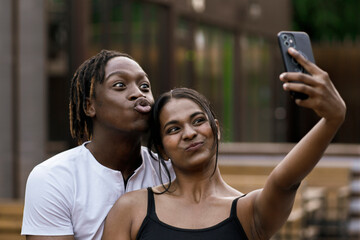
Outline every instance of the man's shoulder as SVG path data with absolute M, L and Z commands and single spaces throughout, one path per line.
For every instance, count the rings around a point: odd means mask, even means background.
M 154 171 L 159 175 L 163 176 L 167 176 L 169 170 L 170 175 L 173 180 L 175 177 L 174 171 L 172 165 L 171 160 L 165 160 L 164 162 L 166 166 L 167 170 L 164 168 L 163 164 L 160 163 L 160 160 L 158 154 L 153 152 L 146 147 L 142 146 L 142 155 L 144 163 L 146 169 L 151 169 Z M 159 172 L 161 171 L 162 173 Z
M 158 154 L 150 150 L 146 147 L 142 146 L 141 151 L 142 156 L 144 164 L 146 168 L 151 166 L 153 168 L 158 169 L 158 168 L 160 161 Z M 169 168 L 172 168 L 171 161 L 165 160 L 167 161 L 164 161 L 166 166 Z
M 143 160 L 148 161 L 156 161 L 157 163 L 158 159 L 158 154 L 155 153 L 148 149 L 147 147 L 143 146 L 141 148 L 141 152 L 143 159 Z
M 51 174 L 55 172 L 58 174 L 65 171 L 74 171 L 78 162 L 82 155 L 84 155 L 84 147 L 82 146 L 78 146 L 73 148 L 72 148 L 59 153 L 49 158 L 35 166 L 32 171 L 30 175 L 31 176 L 35 176 L 33 175 L 40 177 Z
M 82 145 L 75 147 L 56 154 L 50 157 L 41 163 L 36 166 L 49 166 L 47 167 L 53 166 L 58 164 L 62 164 L 67 163 L 73 161 L 78 158 L 79 158 L 79 156 L 83 155 L 85 150 L 86 150 L 84 146 Z

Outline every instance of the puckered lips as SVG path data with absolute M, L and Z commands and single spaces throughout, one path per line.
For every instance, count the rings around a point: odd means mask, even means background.
M 134 108 L 137 112 L 142 113 L 149 113 L 151 109 L 151 105 L 149 101 L 145 98 L 139 98 L 135 101 L 134 106 Z
M 185 151 L 195 151 L 202 147 L 204 143 L 203 141 L 197 141 L 199 142 L 195 142 L 189 145 L 185 148 Z

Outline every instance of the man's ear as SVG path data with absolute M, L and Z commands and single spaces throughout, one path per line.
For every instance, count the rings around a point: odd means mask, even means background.
M 86 98 L 86 109 L 84 109 L 85 113 L 88 117 L 94 117 L 96 115 L 96 111 L 94 105 L 95 103 L 93 102 L 95 101 L 89 98 Z
M 219 122 L 216 118 L 215 121 L 217 128 L 218 132 L 218 136 L 216 137 L 218 137 L 218 141 L 220 141 L 221 137 L 221 134 Z

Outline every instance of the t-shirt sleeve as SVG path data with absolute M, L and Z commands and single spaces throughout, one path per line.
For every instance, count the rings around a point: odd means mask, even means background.
M 28 178 L 26 185 L 22 230 L 21 235 L 37 235 L 50 236 L 73 235 L 73 230 L 71 218 L 72 200 L 71 182 L 64 176 L 54 175 L 46 167 L 38 166 L 33 169 Z

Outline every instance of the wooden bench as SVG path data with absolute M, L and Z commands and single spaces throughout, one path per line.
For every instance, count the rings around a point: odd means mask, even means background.
M 267 177 L 266 175 L 245 175 L 227 174 L 223 174 L 222 176 L 225 182 L 227 183 L 234 188 L 243 193 L 247 193 L 254 190 L 263 188 Z
M 296 197 L 294 207 L 286 223 L 272 240 L 281 239 L 300 239 L 300 235 L 304 239 L 328 239 L 319 237 L 330 227 L 339 233 L 344 231 L 344 227 L 341 228 L 340 225 L 346 226 L 347 208 L 346 210 L 348 194 L 347 189 L 350 184 L 351 165 L 349 160 L 343 164 L 344 156 L 339 156 L 338 160 L 336 156 L 331 155 L 321 161 L 316 167 L 303 181 Z M 262 153 L 258 156 L 254 152 L 242 154 L 228 150 L 224 153 L 220 153 L 219 158 L 219 165 L 220 171 L 225 181 L 234 188 L 244 193 L 263 187 L 268 176 L 274 168 L 281 160 L 283 156 L 275 151 L 266 156 Z M 247 146 L 242 148 L 247 150 Z
M 22 222 L 23 208 L 23 201 L 4 199 L 0 199 L 0 240 L 25 240 L 25 237 L 20 235 L 21 231 Z

